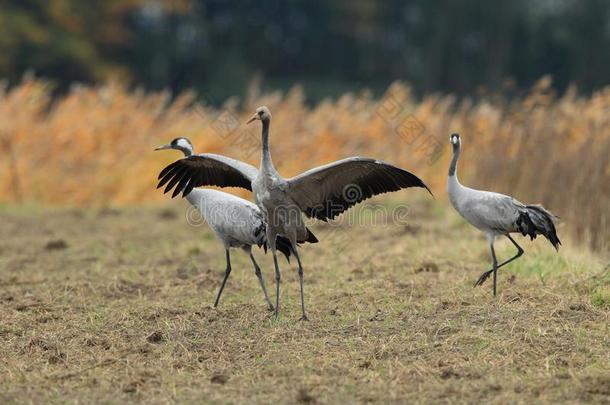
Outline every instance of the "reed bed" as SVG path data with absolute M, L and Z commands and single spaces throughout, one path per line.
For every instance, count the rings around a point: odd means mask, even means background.
M 168 92 L 149 93 L 112 82 L 93 87 L 76 85 L 65 95 L 53 98 L 53 87 L 43 80 L 27 76 L 18 86 L 0 88 L 0 201 L 11 204 L 34 203 L 47 205 L 108 207 L 160 203 L 168 198 L 155 189 L 157 173 L 163 166 L 179 156 L 177 152 L 153 152 L 153 147 L 180 135 L 190 137 L 198 150 L 225 154 L 256 164 L 259 159 L 259 125 L 243 125 L 256 106 L 264 104 L 270 107 L 273 116 L 271 140 L 275 163 L 284 175 L 289 176 L 312 166 L 350 155 L 373 156 L 404 167 L 416 173 L 430 185 L 437 198 L 445 199 L 446 171 L 450 157 L 449 134 L 458 131 L 462 136 L 464 150 L 461 162 L 461 179 L 466 184 L 510 194 L 525 202 L 543 204 L 563 218 L 560 232 L 597 250 L 607 251 L 610 244 L 610 86 L 583 97 L 571 88 L 560 96 L 553 92 L 549 78 L 543 78 L 524 96 L 512 99 L 497 97 L 458 100 L 452 95 L 432 94 L 417 100 L 407 84 L 397 83 L 390 86 L 381 99 L 374 99 L 369 92 L 351 93 L 310 106 L 305 103 L 303 90 L 298 85 L 286 93 L 261 94 L 254 85 L 244 100 L 229 99 L 220 107 L 212 107 L 208 96 L 189 92 L 173 97 Z

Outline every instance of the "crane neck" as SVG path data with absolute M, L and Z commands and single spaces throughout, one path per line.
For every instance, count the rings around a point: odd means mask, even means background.
M 261 168 L 269 167 L 273 167 L 269 145 L 269 136 L 270 120 L 265 118 L 262 122 L 262 149 L 261 164 Z
M 461 148 L 459 141 L 458 144 L 453 144 L 453 154 L 448 173 L 449 177 L 454 176 L 457 178 L 457 166 L 458 160 L 460 156 Z
M 193 154 L 193 150 L 190 148 L 183 147 L 179 146 L 178 146 L 174 148 L 181 151 L 182 153 L 183 151 L 184 156 L 187 157 L 191 156 Z
M 459 208 L 460 196 L 464 188 L 460 183 L 457 176 L 457 164 L 460 154 L 460 144 L 458 139 L 458 144 L 452 144 L 453 150 L 453 154 L 451 162 L 449 167 L 447 185 L 447 190 L 450 202 L 458 212 L 461 212 Z

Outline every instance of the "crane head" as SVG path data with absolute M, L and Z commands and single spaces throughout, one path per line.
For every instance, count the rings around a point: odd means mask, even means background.
M 453 133 L 450 137 L 450 141 L 452 144 L 452 145 L 456 146 L 460 145 L 460 138 L 459 134 L 455 133 Z
M 189 139 L 184 137 L 178 137 L 173 140 L 168 144 L 157 147 L 154 151 L 170 149 L 180 150 L 188 156 L 193 153 L 193 146 Z
M 247 122 L 247 124 L 248 124 L 256 120 L 267 121 L 271 120 L 271 114 L 269 108 L 265 106 L 259 106 L 255 111 L 255 112 Z

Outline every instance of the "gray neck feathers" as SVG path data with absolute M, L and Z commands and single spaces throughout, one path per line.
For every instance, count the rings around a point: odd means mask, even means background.
M 460 145 L 459 143 L 456 145 L 452 145 L 453 147 L 453 155 L 448 174 L 450 176 L 456 176 L 457 168 L 457 164 L 460 154 Z
M 261 168 L 267 165 L 271 165 L 272 167 L 271 156 L 269 146 L 269 134 L 270 120 L 264 119 L 262 122 L 262 161 Z

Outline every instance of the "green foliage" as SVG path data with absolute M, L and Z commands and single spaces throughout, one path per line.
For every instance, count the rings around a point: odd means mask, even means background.
M 591 302 L 595 307 L 606 309 L 610 309 L 610 268 L 608 265 L 604 272 L 600 275 L 596 277 L 596 283 L 591 294 Z
M 121 73 L 123 69 L 120 61 L 110 56 L 129 46 L 130 35 L 127 28 L 127 24 L 130 14 L 141 1 L 138 0 L 81 1 L 77 0 L 22 0 L 4 2 L 0 16 L 0 52 L 4 55 L 0 63 L 0 75 L 16 80 L 29 68 L 63 82 L 78 80 L 93 81 Z
M 340 93 L 357 85 L 380 89 L 396 79 L 411 81 L 419 92 L 441 91 L 463 94 L 478 94 L 485 89 L 513 91 L 516 83 L 524 89 L 544 74 L 552 74 L 559 88 L 575 81 L 582 89 L 589 90 L 609 83 L 610 53 L 601 51 L 610 48 L 610 3 L 604 0 L 572 1 L 568 0 L 528 2 L 524 0 L 504 2 L 433 0 L 342 1 L 336 0 L 257 1 L 151 0 L 4 0 L 0 6 L 0 76 L 16 80 L 29 68 L 66 86 L 75 80 L 91 82 L 118 76 L 149 87 L 179 90 L 193 87 L 206 94 L 208 101 L 217 102 L 242 91 L 252 74 L 265 73 L 268 87 L 285 88 L 297 81 L 305 84 L 311 98 L 318 98 Z
M 591 297 L 591 301 L 594 306 L 601 308 L 610 308 L 610 286 L 600 286 L 594 291 Z

